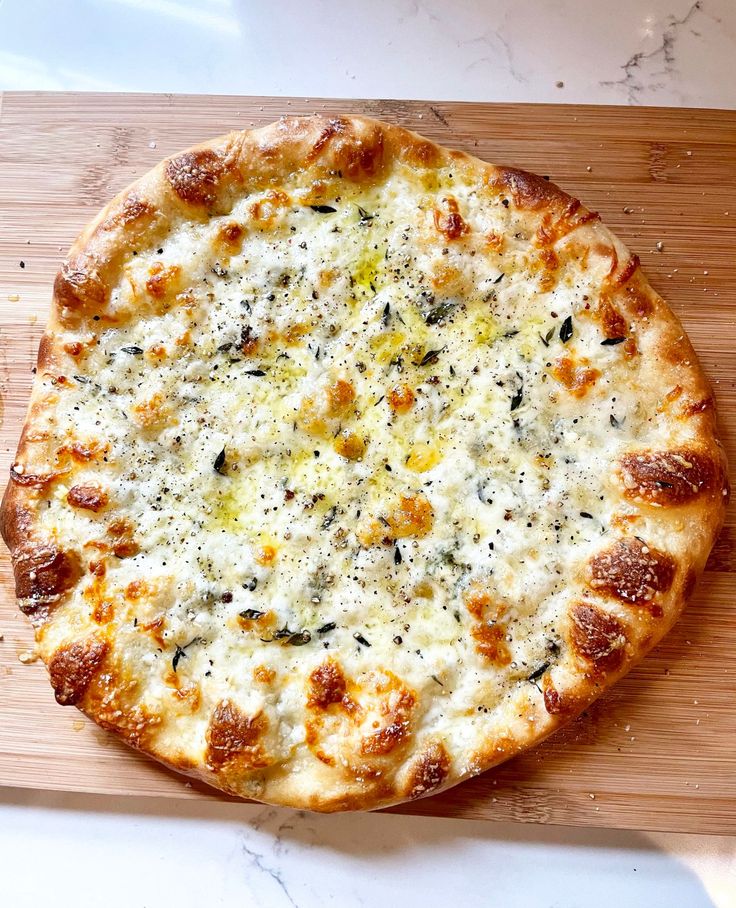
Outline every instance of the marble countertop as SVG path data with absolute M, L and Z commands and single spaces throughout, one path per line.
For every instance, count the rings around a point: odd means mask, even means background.
M 407 0 L 284 0 L 269 3 L 262 0 L 0 0 L 0 89 L 168 91 L 286 95 L 641 104 L 736 108 L 736 0 Z M 104 902 L 108 908 L 223 906 L 296 908 L 392 905 L 442 907 L 452 900 L 464 908 L 589 908 L 713 908 L 736 907 L 736 839 L 549 827 L 380 815 L 328 817 L 248 805 L 102 797 L 0 789 L 0 903 L 11 908 L 34 908 L 53 899 L 55 905 L 83 908 Z

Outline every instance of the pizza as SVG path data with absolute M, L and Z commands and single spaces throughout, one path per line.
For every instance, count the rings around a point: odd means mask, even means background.
M 403 128 L 356 116 L 327 117 L 286 118 L 262 129 L 230 134 L 167 159 L 113 200 L 82 233 L 58 273 L 27 418 L 2 508 L 2 533 L 12 554 L 18 604 L 31 621 L 58 703 L 71 704 L 142 752 L 233 795 L 320 811 L 370 809 L 426 795 L 473 776 L 539 743 L 628 671 L 671 627 L 694 588 L 723 519 L 728 484 L 711 391 L 681 324 L 643 276 L 637 259 L 586 207 L 544 178 L 447 150 Z

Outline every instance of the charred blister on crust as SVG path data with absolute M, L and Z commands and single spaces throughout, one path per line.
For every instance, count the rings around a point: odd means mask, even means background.
M 310 151 L 306 156 L 306 163 L 313 163 L 322 153 L 333 138 L 346 130 L 347 126 L 345 121 L 339 118 L 335 118 L 328 121 L 319 134 Z
M 25 468 L 21 470 L 17 464 L 10 467 L 10 478 L 11 482 L 19 486 L 36 489 L 38 490 L 43 489 L 61 475 L 57 472 L 43 473 L 44 474 L 27 472 Z
M 621 286 L 629 282 L 640 266 L 640 261 L 637 255 L 631 254 L 630 256 L 620 269 L 618 267 L 618 259 L 616 255 L 616 266 L 613 273 L 609 277 L 610 282 L 615 286 Z
M 588 582 L 590 587 L 600 593 L 606 594 L 633 605 L 650 605 L 658 593 L 665 593 L 671 588 L 676 572 L 675 562 L 670 555 L 649 546 L 640 539 L 631 537 L 619 540 L 610 548 L 594 556 L 588 565 Z M 657 614 L 661 614 L 660 608 L 656 606 Z
M 619 460 L 619 468 L 624 497 L 632 500 L 667 507 L 686 504 L 707 493 L 722 492 L 724 485 L 724 479 L 720 465 L 709 455 L 693 449 L 683 448 L 666 451 L 656 451 L 636 452 L 625 455 Z
M 558 216 L 548 213 L 544 215 L 536 233 L 536 245 L 550 253 L 553 245 L 574 231 L 586 224 L 593 223 L 600 220 L 600 216 L 597 212 L 589 211 L 583 207 L 579 201 L 571 198 L 562 213 Z
M 0 508 L 0 534 L 11 553 L 29 539 L 32 531 L 34 520 L 34 514 L 26 505 L 25 496 L 10 483 L 6 488 Z
M 88 685 L 82 704 L 84 710 L 102 728 L 118 735 L 131 746 L 141 749 L 150 749 L 154 733 L 164 722 L 163 716 L 147 708 L 137 700 L 139 681 L 127 671 L 122 670 L 114 658 L 115 652 L 110 648 L 107 653 L 105 663 L 94 673 Z
M 575 211 L 579 207 L 579 203 L 553 183 L 535 174 L 512 168 L 497 168 L 491 178 L 491 182 L 500 189 L 508 191 L 518 209 L 539 210 L 543 208 L 548 208 L 553 210 L 566 209 L 575 202 Z
M 153 204 L 133 192 L 125 197 L 120 205 L 101 223 L 101 228 L 108 231 L 123 227 L 129 227 L 142 221 L 149 222 L 155 217 L 157 210 Z
M 55 353 L 56 345 L 54 338 L 48 332 L 44 332 L 40 340 L 37 358 L 37 371 L 40 373 L 54 369 L 56 361 Z
M 415 166 L 428 168 L 437 164 L 441 158 L 440 152 L 437 146 L 433 143 L 417 137 L 403 138 L 399 139 L 399 145 L 397 149 L 397 154 L 410 165 Z
M 17 597 L 21 608 L 27 614 L 37 614 L 44 618 L 52 606 L 79 581 L 83 572 L 81 561 L 77 553 L 62 550 L 52 543 L 39 543 L 17 549 L 13 554 L 13 564 Z
M 212 714 L 206 734 L 207 748 L 205 757 L 208 768 L 214 771 L 219 771 L 236 760 L 239 767 L 246 770 L 264 766 L 268 764 L 262 744 L 262 740 L 268 725 L 265 715 L 247 716 L 229 700 L 223 700 L 217 706 Z
M 62 705 L 76 705 L 81 701 L 96 673 L 100 668 L 108 650 L 108 641 L 95 637 L 90 637 L 60 648 L 55 652 L 48 664 L 50 678 L 57 702 Z
M 226 169 L 225 161 L 221 155 L 212 149 L 205 148 L 186 152 L 168 160 L 165 167 L 166 178 L 178 197 L 185 202 L 192 205 L 209 206 L 216 200 L 220 184 Z
M 410 765 L 406 787 L 406 796 L 412 799 L 418 798 L 435 790 L 441 786 L 448 777 L 451 765 L 450 757 L 442 743 L 433 741 Z
M 331 156 L 335 166 L 344 176 L 356 182 L 377 176 L 383 169 L 385 146 L 383 129 L 377 124 L 366 124 L 364 128 L 337 134 L 331 145 Z
M 620 668 L 623 662 L 627 640 L 625 628 L 617 618 L 590 604 L 580 603 L 573 606 L 570 611 L 570 644 L 573 651 L 588 663 L 594 673 L 601 674 L 615 671 Z
M 682 588 L 683 599 L 687 601 L 691 598 L 696 588 L 698 577 L 695 571 L 690 567 L 686 572 Z
M 624 288 L 623 292 L 617 294 L 617 298 L 621 301 L 625 309 L 630 312 L 636 317 L 640 319 L 645 319 L 652 315 L 655 309 L 655 303 L 656 295 L 652 289 L 648 287 L 642 286 L 638 284 L 630 284 Z
M 103 308 L 107 302 L 108 290 L 94 256 L 87 253 L 80 253 L 63 264 L 55 279 L 54 288 L 54 296 L 58 307 L 62 310 L 66 309 L 79 314 L 91 314 Z

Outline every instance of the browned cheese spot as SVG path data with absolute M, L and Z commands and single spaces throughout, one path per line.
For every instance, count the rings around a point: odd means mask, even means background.
M 268 761 L 265 756 L 261 741 L 267 727 L 267 719 L 260 713 L 253 717 L 247 716 L 228 700 L 222 700 L 212 714 L 206 735 L 207 747 L 205 759 L 209 769 L 217 771 L 236 760 L 240 768 L 253 769 L 267 765 Z
M 263 684 L 270 684 L 276 679 L 276 672 L 272 669 L 262 665 L 255 667 L 252 672 L 253 678 L 256 681 Z
M 230 222 L 221 227 L 218 233 L 218 238 L 220 242 L 232 252 L 236 251 L 241 247 L 244 234 L 244 230 L 242 226 L 235 222 Z
M 166 176 L 175 193 L 184 201 L 193 205 L 209 206 L 215 201 L 219 184 L 225 170 L 224 162 L 221 156 L 212 149 L 202 149 L 183 153 L 169 160 L 166 164 L 165 170 Z
M 447 779 L 451 763 L 449 755 L 442 743 L 434 742 L 429 745 L 413 764 L 409 772 L 407 787 L 407 795 L 413 799 L 418 798 L 438 788 Z
M 575 697 L 557 690 L 554 685 L 548 673 L 543 678 L 543 697 L 546 711 L 551 715 L 567 716 L 576 712 L 580 705 Z
M 309 677 L 309 689 L 307 705 L 312 708 L 325 709 L 331 705 L 342 702 L 346 694 L 346 680 L 339 665 L 332 660 L 328 660 L 312 671 Z
M 273 189 L 266 192 L 263 198 L 252 203 L 249 207 L 249 213 L 255 221 L 260 222 L 262 226 L 269 226 L 273 224 L 280 211 L 287 208 L 291 202 L 290 196 L 282 190 Z
M 430 531 L 433 521 L 433 513 L 431 505 L 427 498 L 420 494 L 413 496 L 402 496 L 398 504 L 391 509 L 387 519 L 390 528 L 395 538 L 418 537 L 423 537 Z
M 150 269 L 149 276 L 146 282 L 146 288 L 149 294 L 157 300 L 161 300 L 171 293 L 175 287 L 181 271 L 180 265 L 164 266 L 162 262 L 155 262 Z
M 694 416 L 698 414 L 713 410 L 715 406 L 715 402 L 712 394 L 698 400 L 691 400 L 684 403 L 683 407 L 683 411 L 686 416 Z
M 595 674 L 615 671 L 621 666 L 624 656 L 627 639 L 624 627 L 615 617 L 590 604 L 580 603 L 573 606 L 570 612 L 571 625 L 570 630 L 570 641 L 573 651 L 589 663 Z
M 108 641 L 95 637 L 90 637 L 59 648 L 54 654 L 49 663 L 50 680 L 58 703 L 64 705 L 75 705 L 81 701 L 93 677 L 99 669 L 108 650 Z
M 412 692 L 405 688 L 399 687 L 395 694 L 389 696 L 381 711 L 387 723 L 370 735 L 363 737 L 361 744 L 361 752 L 365 755 L 385 755 L 391 752 L 408 738 L 410 730 L 410 721 L 412 712 L 416 703 L 416 698 Z
M 605 338 L 616 338 L 625 337 L 628 333 L 628 326 L 626 321 L 619 311 L 613 304 L 608 294 L 602 294 L 594 311 L 594 317 L 599 323 L 602 329 Z
M 447 197 L 442 200 L 442 208 L 434 210 L 433 217 L 435 229 L 445 237 L 449 241 L 456 240 L 468 232 L 468 226 L 460 214 L 457 202 L 453 197 Z
M 488 622 L 479 622 L 471 627 L 471 634 L 475 642 L 475 646 L 478 653 L 494 666 L 501 667 L 509 665 L 511 661 L 511 654 L 505 638 L 508 632 L 506 624 L 501 622 L 492 623 Z
M 625 498 L 661 506 L 675 506 L 689 503 L 702 494 L 717 491 L 721 492 L 723 487 L 722 471 L 712 457 L 697 450 L 684 448 L 665 451 L 650 451 L 629 453 L 623 456 L 619 463 L 620 472 Z
M 345 415 L 355 399 L 355 390 L 351 382 L 342 378 L 338 378 L 328 384 L 325 390 L 326 400 L 326 411 L 329 416 L 338 416 Z
M 362 438 L 355 433 L 344 428 L 333 442 L 333 447 L 338 454 L 348 460 L 357 460 L 361 458 L 365 451 L 365 443 Z
M 650 605 L 657 594 L 667 592 L 673 584 L 676 566 L 671 556 L 648 546 L 640 539 L 630 537 L 617 541 L 612 547 L 595 555 L 590 561 L 588 571 L 588 580 L 590 587 L 600 593 L 609 595 L 629 604 L 651 606 L 652 613 L 656 616 L 662 615 L 661 607 Z
M 406 413 L 411 409 L 415 401 L 415 395 L 412 389 L 406 383 L 402 383 L 396 385 L 390 389 L 387 395 L 387 400 L 390 407 L 395 413 Z
M 588 367 L 587 361 L 583 360 L 577 362 L 571 357 L 565 356 L 557 360 L 550 370 L 553 377 L 575 397 L 583 397 L 595 384 L 601 374 L 600 370 Z
M 80 486 L 72 486 L 67 494 L 67 502 L 73 507 L 98 512 L 107 505 L 109 498 L 107 493 L 103 490 L 94 486 Z
M 110 523 L 107 529 L 107 534 L 111 539 L 110 545 L 114 554 L 119 558 L 125 558 L 134 556 L 139 552 L 140 548 L 138 544 L 134 539 L 134 528 L 131 522 L 124 518 L 114 520 Z

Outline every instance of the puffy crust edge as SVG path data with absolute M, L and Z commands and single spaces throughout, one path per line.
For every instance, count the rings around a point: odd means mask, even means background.
M 605 243 L 614 251 L 610 287 L 617 305 L 637 328 L 645 368 L 659 387 L 663 372 L 692 396 L 691 439 L 721 465 L 726 483 L 727 460 L 718 440 L 711 388 L 679 321 L 645 279 L 634 256 L 575 199 L 545 179 L 522 171 L 488 164 L 461 152 L 447 150 L 408 130 L 360 116 L 284 118 L 261 129 L 230 134 L 196 146 L 165 161 L 116 196 L 80 234 L 56 277 L 50 319 L 39 349 L 39 374 L 63 361 L 65 355 L 58 342 L 59 330 L 87 318 L 105 317 L 108 292 L 126 252 L 137 242 L 153 243 L 178 223 L 226 213 L 240 193 L 256 189 L 293 172 L 311 168 L 316 174 L 339 170 L 348 181 L 378 180 L 392 158 L 414 167 L 463 166 L 500 194 L 511 197 L 513 208 L 528 219 L 531 230 L 538 229 L 545 214 L 557 219 L 571 218 L 567 235 L 574 231 L 576 243 L 597 250 Z M 663 615 L 635 636 L 619 669 L 597 677 L 578 669 L 556 688 L 570 708 L 550 715 L 541 696 L 529 702 L 533 723 L 490 742 L 463 771 L 449 762 L 441 740 L 422 739 L 394 780 L 334 785 L 327 768 L 315 765 L 311 792 L 289 773 L 247 780 L 234 791 L 214 774 L 113 726 L 96 713 L 93 699 L 85 696 L 79 705 L 88 715 L 166 765 L 234 794 L 274 803 L 322 811 L 375 809 L 444 790 L 538 743 L 581 713 L 589 704 L 635 666 L 675 623 L 703 567 L 723 520 L 724 501 L 712 496 L 688 505 L 699 526 L 697 542 L 678 563 L 678 579 L 664 600 Z M 35 493 L 33 487 L 10 481 L 0 507 L 0 531 L 14 559 L 43 544 L 36 531 L 34 511 Z M 15 462 L 23 462 L 33 446 L 29 437 L 43 409 L 38 380 L 33 390 Z M 52 664 L 53 653 L 43 655 Z

